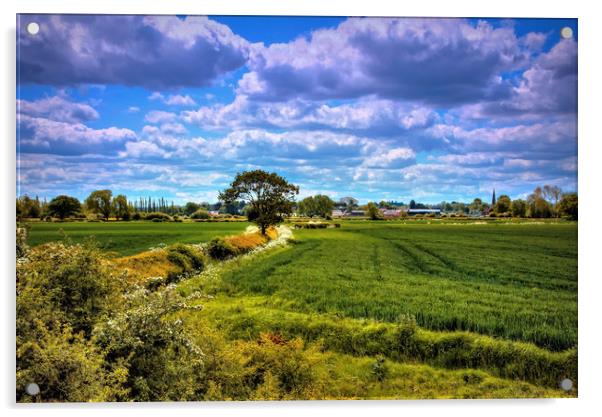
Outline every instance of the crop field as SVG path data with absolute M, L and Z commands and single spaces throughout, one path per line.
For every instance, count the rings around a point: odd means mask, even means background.
M 110 251 L 122 256 L 132 255 L 146 250 L 161 243 L 165 244 L 180 243 L 199 243 L 209 240 L 214 237 L 240 233 L 248 226 L 248 222 L 160 222 L 156 223 L 144 221 L 136 222 L 64 222 L 60 223 L 38 222 L 28 223 L 30 229 L 28 237 L 28 245 L 35 246 L 47 242 L 61 240 L 66 237 L 75 243 L 80 242 L 87 237 L 94 236 L 104 250 Z
M 341 316 L 394 322 L 403 314 L 414 315 L 419 326 L 434 330 L 463 330 L 531 343 L 553 351 L 563 350 L 575 346 L 577 341 L 577 228 L 575 224 L 503 224 L 483 225 L 362 223 L 346 224 L 340 229 L 305 230 L 295 231 L 297 242 L 293 247 L 268 254 L 261 260 L 244 266 L 244 271 L 233 270 L 223 276 L 223 280 L 233 292 L 270 296 L 270 304 L 302 312 L 334 313 Z
M 341 228 L 294 230 L 295 242 L 287 246 L 267 251 L 249 259 L 234 260 L 220 269 L 181 282 L 178 288 L 183 296 L 199 291 L 214 297 L 203 301 L 202 313 L 186 313 L 186 320 L 194 327 L 206 322 L 226 332 L 232 340 L 256 340 L 262 332 L 274 332 L 288 338 L 299 337 L 307 343 L 316 343 L 338 364 L 330 366 L 343 373 L 345 363 L 364 361 L 374 364 L 375 358 L 385 357 L 392 368 L 404 363 L 406 382 L 394 379 L 377 387 L 361 385 L 368 391 L 377 389 L 381 398 L 473 397 L 484 398 L 575 395 L 558 390 L 558 382 L 565 376 L 577 381 L 577 224 L 573 223 L 440 224 L 359 221 L 342 223 Z M 466 376 L 452 387 L 432 386 L 428 384 L 437 372 L 446 380 L 453 380 L 453 372 L 482 372 L 476 380 L 488 383 L 471 385 L 472 376 Z M 336 384 L 328 389 L 345 389 Z M 373 395 L 357 392 L 351 396 Z M 341 382 L 350 375 L 340 375 Z
M 378 221 L 341 221 L 340 228 L 294 229 L 280 245 L 224 261 L 211 259 L 203 270 L 180 279 L 175 290 L 190 307 L 174 313 L 201 350 L 212 353 L 207 358 L 212 386 L 203 399 L 230 398 L 227 390 L 246 391 L 238 385 L 242 379 L 234 364 L 247 363 L 253 373 L 268 365 L 282 379 L 299 377 L 305 391 L 290 392 L 290 397 L 272 396 L 267 379 L 255 399 L 428 398 L 531 398 L 576 396 L 577 388 L 577 224 L 572 222 L 538 222 Z M 130 222 L 90 223 L 31 223 L 30 246 L 67 237 L 75 242 L 94 235 L 104 249 L 123 256 L 140 253 L 160 243 L 203 243 L 217 236 L 238 235 L 249 223 L 172 223 Z M 142 276 L 161 276 L 145 260 L 131 265 Z M 568 392 L 559 389 L 560 380 L 571 378 L 576 388 Z M 251 355 L 251 362 L 241 362 L 244 355 Z

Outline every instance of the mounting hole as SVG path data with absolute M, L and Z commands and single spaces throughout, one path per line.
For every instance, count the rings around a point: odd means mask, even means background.
M 28 384 L 27 384 L 25 389 L 26 393 L 32 396 L 35 396 L 39 394 L 40 393 L 40 389 L 37 383 L 30 383 Z
M 571 379 L 566 378 L 562 380 L 560 384 L 560 388 L 566 391 L 570 391 L 573 387 L 573 383 Z
M 31 35 L 35 35 L 39 32 L 40 28 L 38 23 L 34 22 L 30 22 L 27 26 L 27 32 Z
M 573 37 L 573 30 L 569 27 L 565 27 L 561 29 L 561 37 L 565 39 L 569 39 Z

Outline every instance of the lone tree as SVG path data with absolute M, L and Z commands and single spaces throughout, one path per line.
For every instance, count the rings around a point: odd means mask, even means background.
M 112 192 L 109 190 L 96 190 L 91 193 L 88 197 L 85 202 L 87 208 L 93 212 L 97 214 L 101 214 L 107 221 L 111 215 L 112 209 Z
M 59 217 L 62 221 L 66 217 L 73 215 L 79 212 L 81 208 L 81 204 L 76 198 L 64 195 L 59 195 L 50 201 L 48 205 L 48 212 L 50 215 Z
M 283 216 L 291 214 L 295 195 L 299 193 L 299 187 L 289 183 L 282 177 L 275 173 L 269 173 L 262 170 L 255 170 L 238 173 L 229 188 L 219 193 L 219 199 L 228 205 L 237 200 L 242 200 L 248 203 L 247 216 L 249 220 L 257 224 L 264 235 L 269 226 L 277 224 L 283 220 Z

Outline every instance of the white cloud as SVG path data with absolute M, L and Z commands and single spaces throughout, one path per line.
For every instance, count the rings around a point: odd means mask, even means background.
M 41 117 L 59 122 L 76 123 L 98 119 L 100 114 L 90 105 L 83 103 L 74 102 L 65 97 L 59 96 L 53 96 L 40 99 L 34 101 L 22 100 L 17 100 L 17 110 L 20 114 L 35 117 Z

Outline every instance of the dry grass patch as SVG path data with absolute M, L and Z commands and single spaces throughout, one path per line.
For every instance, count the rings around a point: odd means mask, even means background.
M 165 277 L 169 275 L 177 274 L 181 272 L 182 268 L 169 261 L 167 250 L 156 250 L 144 252 L 136 255 L 114 259 L 109 262 L 118 269 L 127 271 L 128 280 L 132 283 L 141 283 L 145 282 L 147 278 L 160 276 Z

